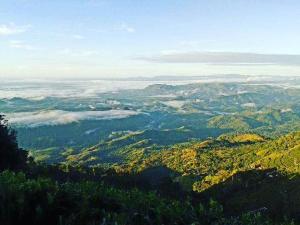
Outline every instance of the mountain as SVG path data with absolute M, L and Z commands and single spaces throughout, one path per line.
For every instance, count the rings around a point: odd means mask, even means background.
M 0 203 L 2 210 L 0 216 L 1 224 L 17 224 L 21 222 L 35 224 L 92 224 L 98 222 L 106 224 L 244 224 L 295 224 L 291 218 L 297 222 L 299 213 L 299 199 L 300 193 L 298 188 L 300 181 L 298 173 L 300 156 L 300 132 L 294 132 L 272 140 L 256 134 L 249 133 L 233 135 L 222 135 L 215 139 L 210 139 L 201 142 L 196 141 L 175 145 L 168 149 L 146 153 L 138 158 L 132 150 L 125 153 L 132 156 L 130 163 L 104 170 L 99 167 L 72 167 L 67 164 L 59 166 L 49 166 L 28 161 L 26 167 L 20 168 L 7 167 L 2 169 L 10 169 L 18 172 L 6 171 L 0 173 L 1 195 Z M 13 146 L 6 149 L 6 151 L 15 151 Z M 3 159 L 8 159 L 9 155 L 4 153 Z M 6 127 L 2 126 L 0 130 L 4 131 Z M 14 143 L 13 138 L 7 141 Z
M 22 223 L 39 224 L 222 224 L 300 224 L 299 205 L 300 119 L 300 91 L 290 83 L 282 86 L 277 83 L 265 84 L 260 82 L 229 83 L 199 83 L 180 85 L 173 85 L 166 83 L 154 84 L 138 89 L 119 89 L 98 93 L 96 89 L 90 90 L 81 96 L 56 95 L 30 99 L 25 96 L 21 97 L 0 99 L 0 111 L 7 114 L 8 123 L 1 116 L 0 127 L 0 152 L 1 156 L 0 175 L 0 223 L 9 225 Z M 74 95 L 74 90 L 70 91 L 65 83 L 60 85 Z M 58 90 L 53 86 L 49 90 Z

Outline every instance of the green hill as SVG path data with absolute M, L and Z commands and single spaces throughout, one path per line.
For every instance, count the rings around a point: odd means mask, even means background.
M 299 214 L 300 194 L 299 188 L 300 148 L 300 132 L 294 132 L 279 138 L 271 139 L 252 133 L 247 133 L 222 135 L 218 138 L 210 138 L 204 141 L 193 141 L 162 148 L 147 149 L 147 143 L 140 141 L 135 137 L 144 134 L 139 133 L 116 136 L 110 142 L 104 143 L 102 147 L 114 146 L 114 154 L 128 158 L 125 162 L 106 169 L 97 166 L 89 167 L 80 163 L 73 167 L 68 163 L 50 166 L 43 164 L 37 164 L 28 157 L 26 162 L 26 155 L 18 146 L 13 131 L 6 127 L 5 123 L 0 123 L 0 133 L 2 138 L 0 144 L 1 160 L 7 164 L 2 164 L 0 175 L 0 223 L 6 225 L 25 223 L 32 224 L 68 224 L 72 225 L 89 224 L 118 224 L 122 225 L 131 224 L 171 224 L 214 224 L 218 225 L 227 224 L 259 225 L 282 224 L 290 225 L 300 222 Z M 73 150 L 69 149 L 64 152 L 64 157 L 71 157 L 70 161 L 79 161 L 90 155 L 93 151 L 97 152 L 101 143 L 80 154 L 73 154 Z M 128 149 L 119 146 L 125 139 Z
M 195 182 L 194 182 L 190 188 L 196 191 L 200 192 L 208 188 L 225 180 L 236 173 L 253 169 L 258 169 L 258 170 L 274 168 L 283 173 L 295 173 L 299 172 L 300 164 L 300 156 L 299 152 L 300 144 L 300 132 L 296 132 L 273 140 L 264 139 L 261 136 L 253 134 L 247 134 L 231 136 L 221 136 L 217 139 L 213 139 L 202 142 L 193 142 L 180 145 L 176 145 L 171 148 L 160 151 L 152 152 L 138 160 L 132 162 L 128 165 L 121 168 L 128 170 L 140 171 L 153 166 L 162 165 L 167 167 L 179 173 L 187 179 L 190 176 Z M 199 177 L 195 181 L 195 176 Z

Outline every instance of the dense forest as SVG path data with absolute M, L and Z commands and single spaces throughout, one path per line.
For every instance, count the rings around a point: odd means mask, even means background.
M 299 133 L 293 133 L 274 140 L 266 140 L 261 136 L 252 134 L 233 136 L 222 136 L 202 142 L 192 142 L 187 144 L 175 145 L 172 150 L 160 151 L 139 159 L 129 165 L 109 169 L 98 167 L 72 166 L 67 164 L 49 165 L 38 163 L 23 150 L 18 147 L 15 132 L 7 126 L 5 119 L 1 116 L 0 135 L 1 172 L 0 177 L 0 220 L 1 224 L 124 224 L 293 224 L 297 223 L 299 213 L 298 208 L 300 192 L 297 187 L 300 182 L 297 173 L 299 167 L 297 161 L 300 137 Z M 204 177 L 200 182 L 198 177 Z M 235 160 L 222 160 L 226 158 Z

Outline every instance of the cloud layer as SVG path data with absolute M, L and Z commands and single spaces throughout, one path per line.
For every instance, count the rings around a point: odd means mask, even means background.
M 45 110 L 47 111 L 29 112 L 22 112 L 6 114 L 6 118 L 11 124 L 16 125 L 34 127 L 46 125 L 59 125 L 71 123 L 80 121 L 85 120 L 104 120 L 124 118 L 138 114 L 138 112 L 127 110 L 119 110 L 97 111 L 86 111 L 74 112 L 59 110 Z
M 200 63 L 206 64 L 237 65 L 291 65 L 300 66 L 300 55 L 280 54 L 265 54 L 251 53 L 229 52 L 175 52 L 163 52 L 162 54 L 151 56 L 139 57 L 136 59 L 143 60 L 152 62 L 171 63 Z

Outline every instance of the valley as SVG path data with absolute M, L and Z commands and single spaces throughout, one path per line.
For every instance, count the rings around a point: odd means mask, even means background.
M 298 190 L 300 166 L 300 90 L 297 86 L 300 81 L 296 79 L 282 86 L 273 81 L 268 84 L 264 81 L 246 82 L 196 83 L 171 85 L 167 84 L 152 84 L 143 88 L 115 90 L 84 96 L 46 96 L 42 98 L 16 97 L 1 99 L 0 110 L 6 117 L 10 126 L 17 131 L 17 137 L 20 147 L 27 150 L 34 163 L 32 174 L 36 169 L 50 175 L 57 179 L 72 176 L 100 181 L 115 188 L 126 189 L 137 188 L 145 193 L 153 191 L 174 201 L 187 196 L 192 199 L 190 204 L 203 203 L 210 210 L 212 200 L 218 202 L 227 221 L 230 216 L 236 222 L 241 214 L 255 220 L 260 220 L 251 217 L 252 213 L 262 215 L 280 223 L 284 218 L 280 212 L 281 207 L 285 208 L 285 216 L 296 221 L 300 221 L 298 208 L 300 192 Z M 76 93 L 73 86 L 70 93 Z M 194 220 L 189 217 L 187 221 Z

